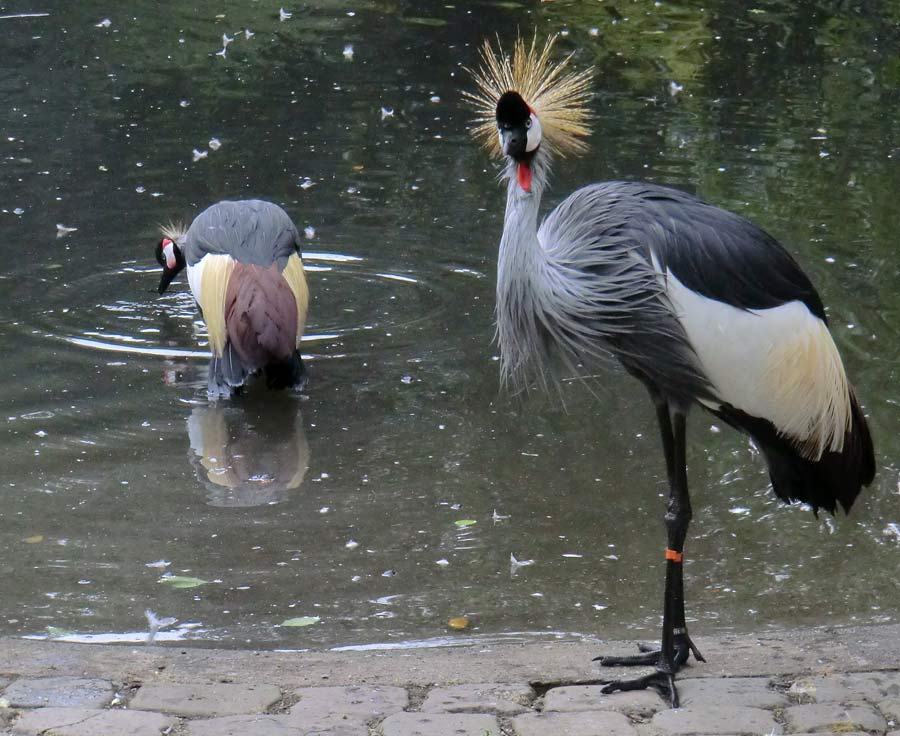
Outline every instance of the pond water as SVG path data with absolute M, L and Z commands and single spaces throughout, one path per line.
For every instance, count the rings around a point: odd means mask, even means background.
M 558 52 L 574 51 L 575 67 L 595 66 L 594 130 L 589 154 L 557 163 L 547 206 L 590 180 L 640 178 L 681 186 L 759 222 L 795 252 L 823 294 L 837 342 L 872 422 L 879 474 L 848 517 L 820 517 L 774 500 L 762 462 L 746 440 L 697 410 L 690 419 L 689 467 L 695 512 L 687 550 L 687 600 L 696 633 L 898 620 L 900 547 L 897 236 L 900 231 L 900 26 L 895 5 L 860 13 L 842 3 L 765 2 L 737 11 L 732 3 L 574 2 L 381 3 L 322 0 L 295 5 L 231 0 L 166 6 L 149 1 L 32 4 L 0 2 L 0 362 L 2 475 L 0 479 L 0 635 L 141 641 L 148 630 L 147 610 L 163 622 L 157 638 L 219 645 L 294 648 L 461 641 L 473 636 L 655 637 L 661 611 L 664 471 L 651 407 L 641 387 L 618 370 L 563 386 L 563 402 L 511 399 L 500 392 L 492 323 L 495 262 L 505 198 L 493 162 L 470 141 L 461 93 L 485 35 L 511 41 L 517 28 L 564 32 Z M 302 398 L 253 390 L 237 401 L 207 402 L 205 333 L 183 278 L 160 299 L 153 250 L 159 223 L 191 218 L 215 200 L 262 197 L 283 205 L 308 237 L 304 250 L 312 301 L 305 351 L 312 381 Z M 457 632 L 447 622 L 464 615 L 470 626 Z

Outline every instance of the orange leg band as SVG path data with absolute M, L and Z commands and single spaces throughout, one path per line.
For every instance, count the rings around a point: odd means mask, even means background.
M 667 548 L 665 552 L 665 559 L 668 561 L 672 561 L 676 563 L 681 563 L 683 560 L 683 553 Z

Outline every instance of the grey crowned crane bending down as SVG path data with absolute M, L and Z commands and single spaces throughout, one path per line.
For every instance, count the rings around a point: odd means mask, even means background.
M 682 558 L 691 513 L 685 461 L 686 414 L 695 403 L 754 439 L 767 462 L 774 493 L 785 502 L 799 501 L 834 513 L 838 503 L 846 512 L 875 472 L 870 432 L 830 334 L 821 298 L 791 255 L 770 235 L 743 218 L 677 190 L 642 182 L 605 182 L 584 187 L 568 196 L 538 225 L 539 204 L 547 183 L 551 155 L 583 151 L 591 71 L 571 72 L 551 59 L 553 37 L 543 47 L 518 40 L 511 59 L 485 42 L 480 69 L 471 72 L 478 90 L 466 95 L 479 116 L 472 132 L 491 152 L 506 159 L 507 205 L 499 250 L 496 317 L 503 381 L 518 390 L 535 383 L 545 388 L 555 366 L 574 372 L 611 354 L 648 389 L 656 410 L 668 475 L 666 574 L 661 649 L 630 657 L 599 657 L 601 665 L 656 665 L 656 672 L 636 679 L 608 681 L 603 692 L 653 687 L 678 708 L 675 675 L 691 654 L 702 661 L 685 624 Z
M 265 370 L 267 386 L 274 389 L 290 388 L 301 390 L 307 381 L 299 348 L 307 317 L 308 290 L 300 254 L 298 231 L 288 215 L 277 205 L 262 200 L 221 201 L 200 213 L 187 230 L 178 226 L 162 227 L 162 238 L 156 247 L 156 259 L 164 269 L 158 289 L 161 295 L 176 275 L 186 267 L 191 291 L 201 310 L 208 329 L 212 358 L 209 369 L 208 392 L 210 398 L 227 397 L 239 391 L 249 376 Z

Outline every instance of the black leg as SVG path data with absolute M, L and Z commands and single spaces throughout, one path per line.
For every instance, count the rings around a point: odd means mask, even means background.
M 607 682 L 602 692 L 654 688 L 676 708 L 679 704 L 674 676 L 692 653 L 700 661 L 705 661 L 688 636 L 684 612 L 683 551 L 685 538 L 692 515 L 687 483 L 686 464 L 686 415 L 684 411 L 671 407 L 655 392 L 651 391 L 656 409 L 665 457 L 670 490 L 665 518 L 667 532 L 666 573 L 661 644 L 659 651 L 647 651 L 632 657 L 599 657 L 600 663 L 605 666 L 656 665 L 656 673 L 631 680 L 620 680 Z

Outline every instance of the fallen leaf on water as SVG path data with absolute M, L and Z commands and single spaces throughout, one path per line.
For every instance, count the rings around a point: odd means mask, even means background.
M 35 535 L 28 537 L 23 540 L 27 544 L 36 544 L 41 542 L 45 539 L 43 535 Z
M 285 620 L 281 625 L 283 627 L 303 627 L 313 625 L 320 622 L 320 617 L 314 616 L 306 616 L 302 617 L 298 617 Z
M 462 528 L 468 527 L 473 525 L 477 523 L 477 521 L 472 519 L 462 519 L 454 522 L 457 527 Z
M 159 582 L 167 584 L 176 589 L 185 589 L 197 587 L 208 583 L 209 581 L 194 577 L 184 576 L 174 576 L 167 576 L 160 579 Z
M 454 617 L 448 620 L 448 625 L 452 628 L 456 630 L 464 630 L 469 626 L 470 622 L 468 618 L 464 616 Z

